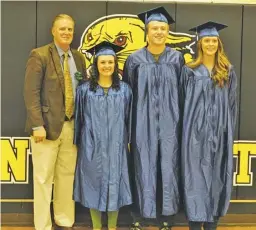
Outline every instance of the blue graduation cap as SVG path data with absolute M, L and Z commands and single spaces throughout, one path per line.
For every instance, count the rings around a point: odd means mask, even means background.
M 146 30 L 146 26 L 147 26 L 149 22 L 154 21 L 164 22 L 168 24 L 168 25 L 174 23 L 175 21 L 171 16 L 166 10 L 165 8 L 161 6 L 144 12 L 137 15 L 140 20 L 145 24 L 145 35 L 144 40 L 146 40 L 146 35 L 147 31 Z
M 200 38 L 208 36 L 211 37 L 219 37 L 219 35 L 218 31 L 219 31 L 227 27 L 227 25 L 211 21 L 209 21 L 207 22 L 192 28 L 188 31 L 191 31 L 196 32 L 197 36 Z
M 88 52 L 96 57 L 103 55 L 109 55 L 116 56 L 116 52 L 117 53 L 124 49 L 123 47 L 115 45 L 115 44 L 105 41 L 102 42 L 96 45 L 88 50 L 86 51 Z
M 146 26 L 149 22 L 154 21 L 166 22 L 167 24 L 171 24 L 175 22 L 174 20 L 166 10 L 163 6 L 159 7 L 146 11 L 142 13 L 138 14 L 139 19 L 140 19 Z

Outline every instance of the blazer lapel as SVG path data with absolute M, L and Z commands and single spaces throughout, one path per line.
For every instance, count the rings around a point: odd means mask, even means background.
M 52 58 L 55 68 L 56 72 L 61 84 L 61 88 L 64 95 L 65 93 L 64 77 L 60 62 L 60 58 L 56 48 L 54 44 L 55 43 L 51 43 L 50 48 L 50 50 Z

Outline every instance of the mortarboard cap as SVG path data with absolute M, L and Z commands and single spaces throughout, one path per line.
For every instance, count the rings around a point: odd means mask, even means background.
M 219 34 L 218 31 L 219 31 L 227 27 L 227 25 L 226 25 L 211 21 L 209 21 L 207 22 L 192 28 L 188 31 L 192 31 L 197 33 L 199 38 L 201 38 L 207 36 L 217 36 L 218 38 Z
M 142 13 L 138 14 L 139 19 L 145 24 L 145 35 L 144 40 L 146 40 L 146 35 L 147 31 L 146 30 L 146 26 L 147 26 L 149 22 L 154 21 L 164 22 L 168 24 L 168 25 L 173 23 L 175 22 L 174 20 L 166 10 L 163 6 L 159 7 L 146 11 Z
M 138 14 L 139 19 L 146 25 L 150 22 L 153 21 L 155 21 L 166 22 L 167 24 L 171 24 L 175 22 L 174 20 L 166 10 L 163 6 L 146 11 L 142 13 Z
M 109 55 L 116 56 L 116 53 L 120 52 L 123 48 L 124 49 L 123 47 L 115 45 L 115 44 L 105 41 L 102 42 L 96 45 L 88 50 L 86 51 L 88 52 L 96 57 L 103 55 Z

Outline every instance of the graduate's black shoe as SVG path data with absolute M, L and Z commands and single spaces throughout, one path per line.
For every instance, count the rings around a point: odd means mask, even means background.
M 161 226 L 160 225 L 159 230 L 171 230 L 171 226 L 167 223 L 169 222 L 163 222 Z
M 204 222 L 203 226 L 204 228 L 202 229 L 207 230 L 216 230 L 217 229 L 218 221 L 218 220 L 213 221 L 215 222 Z
M 142 230 L 142 227 L 139 222 L 134 222 L 136 223 L 132 223 L 132 226 L 131 224 L 130 230 Z
M 202 229 L 201 226 L 202 228 L 202 223 L 200 222 L 195 222 L 189 221 L 189 230 L 201 230 Z
M 206 223 L 205 225 L 204 223 L 204 228 L 202 229 L 207 230 L 217 230 L 217 224 L 215 223 Z

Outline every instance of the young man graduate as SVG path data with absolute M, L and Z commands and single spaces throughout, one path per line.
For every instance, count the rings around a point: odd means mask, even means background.
M 137 210 L 139 209 L 141 215 L 146 218 L 157 218 L 161 213 L 160 224 L 160 229 L 166 230 L 171 228 L 167 222 L 167 216 L 173 215 L 177 213 L 180 205 L 179 186 L 179 161 L 180 149 L 179 145 L 180 129 L 179 97 L 178 86 L 182 67 L 184 64 L 184 59 L 181 53 L 172 49 L 165 44 L 169 31 L 169 24 L 175 22 L 164 7 L 159 7 L 137 15 L 145 24 L 145 34 L 147 41 L 147 46 L 135 52 L 129 56 L 125 64 L 123 80 L 129 83 L 132 88 L 134 97 L 132 115 L 132 132 L 131 149 L 134 162 L 133 188 L 134 196 L 134 205 L 139 207 L 134 207 L 134 222 L 131 229 L 137 230 L 141 228 Z

